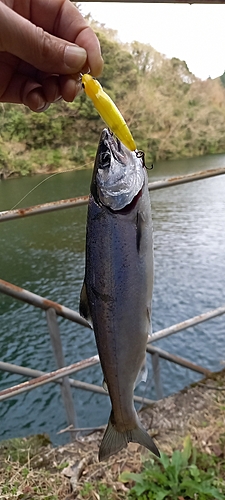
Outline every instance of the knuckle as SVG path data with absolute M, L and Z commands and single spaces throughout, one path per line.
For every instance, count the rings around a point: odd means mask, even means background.
M 63 54 L 64 46 L 57 41 L 53 36 L 39 27 L 37 27 L 38 52 L 39 52 L 38 56 L 40 61 L 40 65 L 44 67 L 47 62 L 48 68 L 45 69 L 50 72 L 52 68 L 54 68 L 61 55 Z

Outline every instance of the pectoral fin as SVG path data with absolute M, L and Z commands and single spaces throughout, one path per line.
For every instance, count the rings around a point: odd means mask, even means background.
M 86 285 L 84 280 L 83 285 L 81 291 L 80 298 L 79 311 L 81 316 L 85 318 L 87 321 L 92 322 L 88 300 L 86 290 Z

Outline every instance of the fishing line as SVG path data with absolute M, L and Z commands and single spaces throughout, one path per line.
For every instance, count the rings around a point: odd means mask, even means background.
M 93 162 L 92 161 L 85 164 L 80 167 L 76 167 L 73 169 L 68 169 L 60 172 L 56 172 L 52 174 L 45 179 L 44 179 L 35 186 L 13 206 L 10 210 L 13 210 L 23 201 L 34 191 L 39 187 L 45 182 L 57 175 L 69 172 L 72 172 L 76 170 L 81 169 L 91 164 L 93 164 Z M 151 167 L 147 167 L 145 163 L 145 153 L 141 150 L 136 150 L 135 152 L 137 157 L 143 159 L 143 166 L 144 166 L 149 170 L 153 169 L 153 165 L 152 163 Z
M 82 168 L 87 166 L 91 164 L 93 164 L 93 162 L 92 161 L 85 164 L 80 167 L 77 167 L 73 169 L 69 169 L 59 172 L 52 174 L 45 179 L 44 179 L 41 181 L 35 186 L 13 206 L 10 210 L 13 210 L 25 199 L 34 191 L 45 182 L 57 175 L 69 172 L 73 172 L 73 171 L 82 169 Z
M 9 210 L 11 210 L 15 209 L 21 202 L 29 196 L 29 194 L 30 194 L 42 184 L 54 176 L 62 172 L 58 172 L 58 173 L 53 174 L 40 182 L 40 183 L 35 186 L 23 197 Z

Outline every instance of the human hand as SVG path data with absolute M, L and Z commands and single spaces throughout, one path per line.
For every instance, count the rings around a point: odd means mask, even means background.
M 22 103 L 28 106 L 33 111 L 44 111 L 53 102 L 62 98 L 67 101 L 72 101 L 80 89 L 79 77 L 81 72 L 89 72 L 94 76 L 99 76 L 103 66 L 98 39 L 75 6 L 68 0 L 0 0 L 0 102 Z

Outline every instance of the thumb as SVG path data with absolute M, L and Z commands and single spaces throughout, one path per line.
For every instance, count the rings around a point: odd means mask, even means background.
M 0 51 L 4 51 L 12 54 L 23 60 L 40 70 L 48 73 L 67 74 L 76 73 L 80 71 L 84 65 L 87 59 L 87 53 L 84 49 L 76 45 L 54 36 L 46 32 L 41 28 L 36 26 L 0 2 Z

